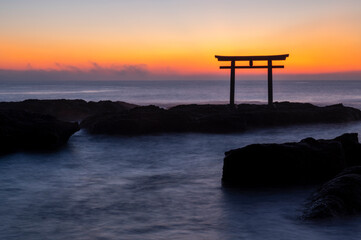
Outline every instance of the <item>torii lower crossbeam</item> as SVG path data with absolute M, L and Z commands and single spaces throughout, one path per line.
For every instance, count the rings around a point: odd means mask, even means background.
M 259 69 L 264 69 L 264 68 L 268 69 L 268 105 L 272 106 L 273 102 L 273 81 L 272 68 L 284 68 L 284 65 L 273 65 L 271 61 L 285 60 L 290 54 L 285 54 L 283 55 L 279 55 L 257 56 L 222 56 L 216 55 L 215 57 L 220 61 L 228 61 L 232 62 L 230 66 L 220 66 L 220 69 L 231 69 L 230 78 L 230 105 L 234 107 L 235 84 L 235 69 L 248 69 L 252 68 Z M 235 61 L 249 61 L 249 66 L 236 66 Z M 268 65 L 254 66 L 253 64 L 254 61 L 266 61 Z

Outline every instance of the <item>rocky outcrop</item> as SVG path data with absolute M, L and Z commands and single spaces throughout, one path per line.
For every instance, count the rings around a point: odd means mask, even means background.
M 139 107 L 123 112 L 118 112 L 99 115 L 92 116 L 87 118 L 81 122 L 81 128 L 85 128 L 89 132 L 95 134 L 124 134 L 129 135 L 168 132 L 183 132 L 188 126 L 189 120 L 187 116 L 174 112 L 170 112 L 156 106 L 147 106 L 145 107 Z
M 0 110 L 5 109 L 22 110 L 34 113 L 47 114 L 53 116 L 58 119 L 65 121 L 79 121 L 89 116 L 97 114 L 101 114 L 109 112 L 119 112 L 130 109 L 136 106 L 136 105 L 123 102 L 102 101 L 96 102 L 87 102 L 83 100 L 71 100 L 59 99 L 57 100 L 27 100 L 19 102 L 0 102 Z
M 51 116 L 17 110 L 0 110 L 0 154 L 4 154 L 19 151 L 32 151 L 53 150 L 64 145 L 72 134 L 79 130 L 79 126 L 78 123 L 71 123 L 58 120 Z
M 349 216 L 361 213 L 361 166 L 357 166 L 346 169 L 334 178 L 326 183 L 314 193 L 307 204 L 302 218 L 306 220 L 313 220 Z
M 361 111 L 350 107 L 346 107 L 341 104 L 323 107 L 319 107 L 309 104 L 283 102 L 274 104 L 273 108 L 266 105 L 241 104 L 234 108 L 227 105 L 182 105 L 171 108 L 167 110 L 154 106 L 139 107 L 120 112 L 112 112 L 100 114 L 88 117 L 81 123 L 81 127 L 86 129 L 88 132 L 98 134 L 148 134 L 170 132 L 193 132 L 216 133 L 228 133 L 241 132 L 250 129 L 297 124 L 326 123 L 334 123 L 361 120 Z
M 224 160 L 222 181 L 224 186 L 250 187 L 257 186 L 288 186 L 298 184 L 306 184 L 321 183 L 330 179 L 336 175 L 347 166 L 361 165 L 361 147 L 358 141 L 357 133 L 349 133 L 330 140 L 316 140 L 312 138 L 306 138 L 297 143 L 271 144 L 254 144 L 241 148 L 226 152 Z

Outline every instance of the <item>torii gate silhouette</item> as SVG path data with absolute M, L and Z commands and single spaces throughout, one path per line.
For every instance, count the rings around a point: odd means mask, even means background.
M 257 68 L 257 69 L 266 68 L 268 69 L 268 105 L 271 106 L 273 105 L 273 85 L 272 68 L 284 68 L 284 65 L 272 65 L 272 61 L 277 60 L 286 60 L 287 57 L 289 57 L 289 54 L 284 54 L 283 55 L 279 55 L 257 56 L 224 56 L 214 55 L 220 61 L 231 61 L 231 66 L 220 66 L 220 69 L 231 69 L 230 78 L 230 106 L 234 106 L 235 79 L 235 70 L 236 68 L 240 69 Z M 267 61 L 267 66 L 254 66 L 252 61 Z M 249 61 L 249 66 L 236 66 L 235 63 L 237 61 Z

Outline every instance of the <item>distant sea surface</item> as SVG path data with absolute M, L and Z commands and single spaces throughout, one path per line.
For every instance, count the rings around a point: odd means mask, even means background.
M 227 103 L 229 100 L 229 81 L 225 80 L 221 81 L 201 81 L 196 81 L 43 81 L 33 82 L 25 81 L 0 81 L 0 101 L 18 101 L 28 99 L 83 99 L 87 101 L 97 101 L 101 100 L 124 101 L 142 105 L 153 104 L 162 106 L 166 106 L 179 104 L 202 103 Z M 358 81 L 274 81 L 274 101 L 309 102 L 322 105 L 326 104 L 343 103 L 348 105 L 361 107 L 361 79 Z M 236 81 L 235 99 L 237 102 L 260 103 L 265 103 L 267 100 L 267 81 L 259 81 Z
M 304 222 L 299 219 L 305 201 L 318 186 L 288 189 L 234 190 L 221 188 L 221 180 L 224 151 L 254 143 L 261 143 L 298 141 L 305 137 L 324 138 L 333 138 L 345 132 L 361 132 L 361 122 L 344 124 L 324 124 L 273 128 L 234 134 L 169 134 L 129 137 L 94 136 L 81 131 L 71 137 L 66 147 L 54 153 L 16 153 L 0 157 L 0 239 L 12 240 L 67 239 L 94 240 L 99 239 L 198 239 L 220 239 L 224 240 L 247 239 L 361 239 L 361 216 L 321 222 Z M 111 82 L 2 82 L 0 84 L 0 101 L 18 101 L 28 99 L 83 99 L 89 101 L 109 100 L 122 101 L 144 105 L 153 104 L 165 107 L 185 103 L 227 103 L 229 96 L 229 81 L 145 81 Z M 320 105 L 341 103 L 361 109 L 361 81 L 274 81 L 274 101 L 309 102 Z M 237 81 L 236 86 L 236 102 L 265 103 L 267 99 L 267 81 Z

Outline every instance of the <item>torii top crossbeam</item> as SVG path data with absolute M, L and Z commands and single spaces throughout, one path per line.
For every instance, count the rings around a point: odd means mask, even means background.
M 271 105 L 273 104 L 273 97 L 272 74 L 272 68 L 284 68 L 284 65 L 272 65 L 272 61 L 286 60 L 287 57 L 289 57 L 289 54 L 285 54 L 281 55 L 277 55 L 257 56 L 222 56 L 216 55 L 215 57 L 220 61 L 230 61 L 232 66 L 220 66 L 220 69 L 231 69 L 231 74 L 230 79 L 231 83 L 230 92 L 230 105 L 234 107 L 234 99 L 235 73 L 235 69 L 247 69 L 254 68 L 258 69 L 267 68 L 268 70 L 268 104 Z M 249 66 L 236 66 L 235 63 L 237 61 L 249 61 Z M 253 63 L 255 61 L 267 61 L 267 65 L 254 66 Z

